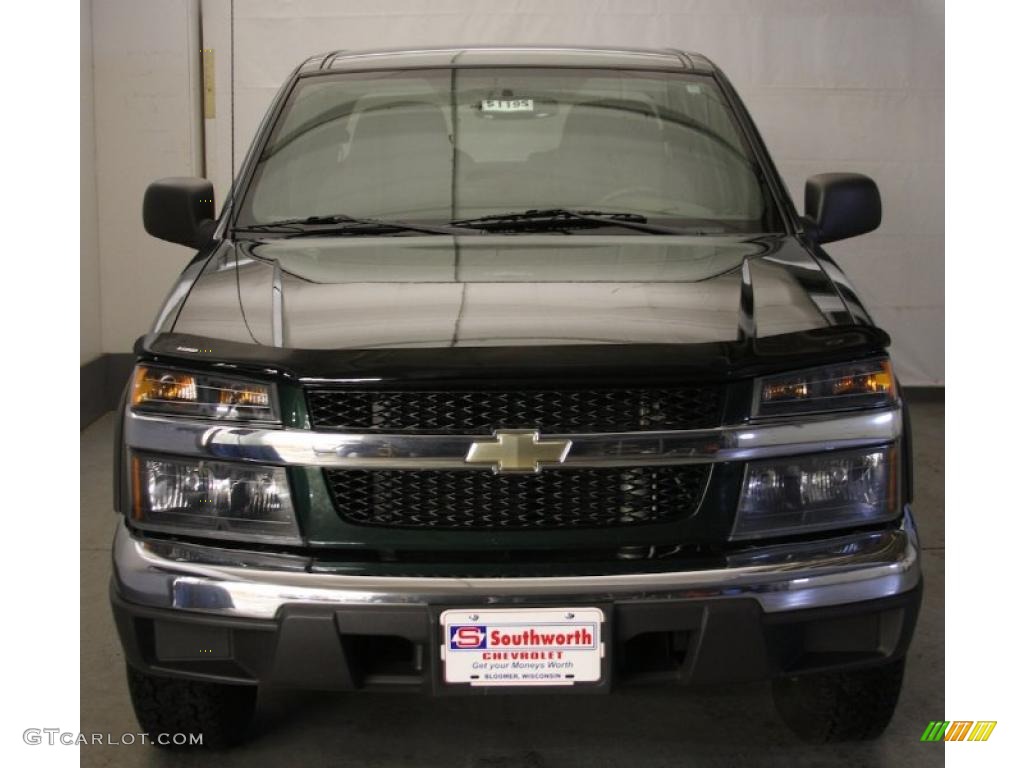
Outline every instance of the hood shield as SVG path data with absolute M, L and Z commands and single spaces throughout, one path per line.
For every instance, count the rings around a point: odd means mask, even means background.
M 138 340 L 135 352 L 145 358 L 194 367 L 230 368 L 249 375 L 276 376 L 312 383 L 376 385 L 391 382 L 421 383 L 458 381 L 464 384 L 534 380 L 541 377 L 554 386 L 574 381 L 636 382 L 721 381 L 750 377 L 882 354 L 891 341 L 883 330 L 868 326 L 838 326 L 761 338 L 693 344 L 579 345 L 507 347 L 464 347 L 440 349 L 334 350 L 286 349 L 172 333 L 151 334 Z

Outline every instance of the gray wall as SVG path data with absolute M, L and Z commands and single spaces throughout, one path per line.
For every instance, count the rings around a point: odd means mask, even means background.
M 93 71 L 91 0 L 80 0 L 81 47 L 80 52 L 80 106 L 81 114 L 80 141 L 80 309 L 80 361 L 83 365 L 98 358 L 102 351 L 100 269 L 95 177 L 96 179 Z
M 143 231 L 140 206 L 146 184 L 161 176 L 202 175 L 203 167 L 199 116 L 199 33 L 198 0 L 91 0 L 82 0 L 82 240 L 81 273 L 82 324 L 81 347 L 83 364 L 101 353 L 128 353 L 135 339 L 147 331 L 160 303 L 191 254 L 187 249 L 154 240 Z

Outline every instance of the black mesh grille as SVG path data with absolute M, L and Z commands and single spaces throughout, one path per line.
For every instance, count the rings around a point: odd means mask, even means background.
M 721 412 L 721 388 L 716 386 L 685 386 L 659 389 L 567 390 L 549 391 L 360 391 L 314 390 L 307 394 L 313 428 L 361 431 L 406 432 L 425 432 L 441 434 L 489 434 L 497 428 L 533 428 L 548 433 L 603 432 L 708 428 L 718 426 Z
M 549 470 L 534 474 L 496 474 L 486 471 L 323 470 L 337 509 L 343 518 L 356 524 L 409 528 L 501 530 L 587 528 L 618 526 L 669 521 L 692 513 L 698 505 L 709 475 L 708 465 L 687 466 Z

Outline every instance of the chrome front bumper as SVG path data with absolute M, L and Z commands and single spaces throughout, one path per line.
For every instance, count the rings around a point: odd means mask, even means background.
M 809 542 L 752 548 L 728 557 L 727 567 L 701 570 L 597 576 L 526 578 L 438 578 L 365 576 L 314 571 L 304 559 L 233 551 L 217 547 L 179 546 L 136 538 L 123 523 L 116 532 L 113 551 L 114 587 L 124 601 L 147 608 L 172 609 L 228 617 L 271 619 L 285 606 L 297 604 L 345 607 L 455 605 L 503 605 L 547 603 L 595 604 L 609 602 L 754 599 L 766 613 L 840 605 L 899 595 L 915 588 L 921 580 L 918 540 L 909 506 L 898 529 L 825 538 Z

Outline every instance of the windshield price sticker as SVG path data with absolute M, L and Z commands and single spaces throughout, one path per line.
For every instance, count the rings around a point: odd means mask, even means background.
M 603 612 L 596 608 L 566 608 L 562 609 L 517 609 L 480 611 L 448 610 L 440 616 L 444 641 L 441 649 L 445 682 L 484 686 L 569 685 L 579 682 L 599 682 L 604 648 L 601 638 Z
M 510 113 L 521 112 L 534 112 L 534 103 L 532 99 L 511 99 L 509 100 L 483 100 L 481 103 L 481 111 L 486 112 Z

